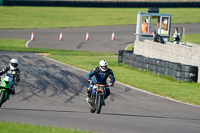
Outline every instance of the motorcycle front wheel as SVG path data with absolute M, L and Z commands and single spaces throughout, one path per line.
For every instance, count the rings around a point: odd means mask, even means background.
M 99 114 L 100 114 L 103 101 L 103 95 L 99 95 L 97 98 L 97 104 L 96 113 Z
M 2 89 L 0 96 L 0 109 L 1 107 L 4 102 L 5 94 L 6 92 L 3 90 Z

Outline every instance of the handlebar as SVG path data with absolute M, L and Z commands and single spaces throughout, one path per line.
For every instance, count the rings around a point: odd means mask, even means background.
M 95 85 L 96 84 L 102 84 L 100 83 L 95 81 L 89 80 L 87 80 L 89 84 Z M 108 83 L 106 84 L 105 85 L 105 86 L 112 87 L 115 85 L 112 83 Z

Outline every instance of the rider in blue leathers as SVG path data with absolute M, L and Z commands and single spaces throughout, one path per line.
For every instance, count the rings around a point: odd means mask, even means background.
M 110 94 L 110 90 L 108 86 L 113 86 L 115 82 L 115 78 L 113 73 L 111 69 L 108 68 L 108 64 L 105 60 L 101 60 L 99 63 L 99 66 L 93 69 L 87 76 L 87 80 L 90 81 L 93 76 L 95 77 L 91 80 L 97 82 L 101 84 L 105 84 L 106 86 L 106 95 L 105 100 Z M 86 100 L 89 101 L 91 96 L 93 86 L 91 83 L 87 89 L 88 98 L 87 96 Z M 107 81 L 108 76 L 110 79 L 110 81 L 107 85 L 106 79 Z

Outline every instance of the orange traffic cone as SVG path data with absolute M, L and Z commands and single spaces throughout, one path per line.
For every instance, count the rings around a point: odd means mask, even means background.
M 34 40 L 34 33 L 32 32 L 31 36 L 31 40 Z
M 111 40 L 115 40 L 114 33 L 113 31 L 112 35 Z
M 59 40 L 63 40 L 62 36 L 62 32 L 61 31 L 59 38 Z
M 89 33 L 87 31 L 86 36 L 86 40 L 89 40 Z

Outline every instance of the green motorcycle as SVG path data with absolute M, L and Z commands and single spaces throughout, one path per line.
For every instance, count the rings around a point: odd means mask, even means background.
M 10 93 L 11 93 L 14 86 L 13 78 L 12 75 L 11 75 L 7 73 L 5 74 L 2 76 L 1 75 L 0 82 L 0 109 L 2 105 L 7 100 L 8 100 Z

